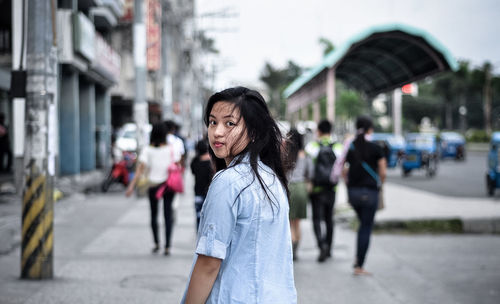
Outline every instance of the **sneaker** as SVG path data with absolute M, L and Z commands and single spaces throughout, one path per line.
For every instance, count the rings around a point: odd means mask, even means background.
M 159 249 L 159 245 L 157 243 L 154 248 L 153 246 L 152 253 L 158 253 Z

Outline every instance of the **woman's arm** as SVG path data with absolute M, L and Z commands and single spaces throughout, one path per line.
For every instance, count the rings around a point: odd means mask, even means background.
M 198 255 L 198 257 L 192 273 L 187 292 L 185 302 L 185 304 L 199 304 L 205 303 L 212 289 L 214 283 L 219 271 L 222 259 L 220 259 L 203 255 Z
M 382 157 L 382 158 L 378 160 L 378 174 L 382 183 L 384 183 L 386 178 L 387 164 L 386 158 L 384 157 Z
M 126 191 L 126 196 L 128 197 L 132 194 L 138 179 L 140 178 L 145 170 L 145 165 L 143 162 L 139 162 L 139 164 L 134 175 L 134 177 L 133 179 L 129 184 Z

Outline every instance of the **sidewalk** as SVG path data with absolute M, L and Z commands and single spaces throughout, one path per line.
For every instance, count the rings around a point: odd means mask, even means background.
M 20 229 L 21 225 L 22 203 L 21 194 L 15 194 L 15 186 L 7 177 L 0 186 L 0 255 L 7 253 L 20 243 L 21 239 Z M 96 170 L 76 176 L 66 177 L 62 177 L 58 179 L 55 186 L 58 192 L 57 198 L 63 197 L 63 201 L 55 200 L 55 206 L 67 200 L 78 200 L 88 191 L 94 189 L 100 189 L 99 186 L 104 177 L 102 172 Z
M 0 304 L 65 303 L 87 304 L 94 303 L 120 304 L 135 303 L 178 303 L 184 291 L 192 261 L 195 241 L 192 177 L 188 176 L 186 180 L 186 193 L 175 198 L 176 220 L 173 235 L 171 256 L 150 253 L 152 244 L 149 225 L 149 206 L 146 198 L 125 198 L 121 190 L 105 194 L 73 195 L 57 203 L 55 208 L 54 279 L 41 281 L 19 280 L 19 246 L 8 254 L 0 256 Z M 356 277 L 351 275 L 353 257 L 355 249 L 355 233 L 339 223 L 336 227 L 333 258 L 324 263 L 316 263 L 318 251 L 315 244 L 310 217 L 301 224 L 303 237 L 299 249 L 299 260 L 294 264 L 298 303 L 310 304 L 353 303 L 393 304 L 402 303 L 472 303 L 479 299 L 483 303 L 495 303 L 500 297 L 500 291 L 497 285 L 499 260 L 497 253 L 500 248 L 500 239 L 489 236 L 461 236 L 457 237 L 420 235 L 374 235 L 367 267 L 376 274 L 372 277 Z M 432 197 L 400 187 L 388 186 L 387 190 L 390 196 L 410 195 L 430 201 Z M 386 209 L 377 216 L 388 217 L 397 210 L 390 202 Z M 345 192 L 339 187 L 338 207 L 345 207 Z M 406 212 L 403 204 L 413 205 L 418 201 L 405 201 L 398 210 Z M 478 263 L 482 260 L 488 261 L 490 267 L 484 269 Z M 446 278 L 455 273 L 464 274 L 451 281 Z M 487 249 L 476 253 L 473 248 Z M 435 204 L 439 204 L 439 197 L 435 197 Z
M 493 198 L 460 198 L 443 196 L 394 184 L 388 183 L 384 187 L 385 208 L 377 212 L 376 219 L 376 227 L 385 230 L 404 230 L 410 225 L 432 225 L 430 232 L 481 233 L 500 233 L 500 200 Z M 21 211 L 21 199 L 14 194 L 0 194 L 0 254 L 4 254 L 20 243 Z M 76 180 L 62 179 L 58 182 L 58 188 L 65 193 L 65 197 L 55 204 L 64 204 L 68 200 L 81 199 L 83 191 L 88 190 L 91 184 L 102 179 L 101 173 L 94 172 L 88 176 L 80 177 Z M 347 201 L 346 189 L 344 184 L 338 184 L 336 202 L 337 218 L 341 221 L 351 221 L 355 216 Z M 445 227 L 452 225 L 453 230 L 439 231 L 444 224 Z

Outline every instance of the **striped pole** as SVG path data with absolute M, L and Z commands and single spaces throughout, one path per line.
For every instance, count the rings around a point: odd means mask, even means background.
M 21 279 L 49 279 L 53 277 L 53 179 L 55 168 L 54 160 L 55 154 L 55 127 L 57 123 L 56 97 L 57 89 L 57 50 L 55 46 L 55 0 L 34 0 L 25 2 L 28 10 L 27 18 L 26 61 L 27 74 L 25 122 L 24 179 L 24 185 L 22 199 L 22 228 Z
M 53 274 L 52 266 L 53 262 L 53 207 L 50 201 L 53 192 L 47 186 L 46 177 L 33 165 L 30 169 L 30 173 L 26 179 L 25 188 L 23 192 L 22 234 L 21 278 L 36 279 L 51 278 Z

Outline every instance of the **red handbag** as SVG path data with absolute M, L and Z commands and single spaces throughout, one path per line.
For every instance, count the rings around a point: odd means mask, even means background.
M 180 165 L 176 163 L 173 163 L 169 166 L 168 171 L 169 174 L 166 182 L 166 186 L 171 190 L 178 193 L 183 193 L 184 189 L 183 180 L 183 173 L 184 169 Z
M 163 196 L 167 188 L 171 191 L 178 193 L 183 193 L 184 191 L 183 176 L 184 168 L 176 162 L 172 162 L 169 166 L 167 170 L 168 174 L 167 180 L 160 186 L 156 193 L 156 198 L 159 199 Z M 173 146 L 171 152 L 171 158 L 173 161 Z

